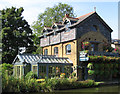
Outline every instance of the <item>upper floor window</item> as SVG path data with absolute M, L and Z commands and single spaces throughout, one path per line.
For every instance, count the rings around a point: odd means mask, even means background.
M 58 47 L 54 47 L 54 55 L 58 55 Z
M 66 46 L 66 54 L 70 54 L 71 52 L 71 45 L 69 44 L 67 45 Z
M 44 55 L 48 55 L 48 49 L 44 49 Z
M 54 31 L 54 36 L 58 34 L 56 33 L 58 32 Z
M 99 32 L 99 27 L 97 25 L 93 25 L 93 30 L 97 32 L 98 30 Z
M 43 35 L 45 39 L 47 36 L 47 31 L 44 31 Z

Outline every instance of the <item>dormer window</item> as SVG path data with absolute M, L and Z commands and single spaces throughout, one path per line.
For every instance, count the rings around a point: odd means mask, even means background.
M 58 29 L 59 28 L 55 25 L 53 25 L 52 28 L 54 32 L 54 35 L 57 35 L 57 32 L 56 32 Z
M 69 32 L 70 30 L 69 25 L 70 27 L 71 23 L 71 22 L 67 20 L 64 21 L 66 22 L 64 22 L 66 30 L 64 31 Z
M 44 36 L 45 39 L 47 37 L 45 33 Z
M 58 32 L 54 31 L 54 35 L 57 35 L 57 33 Z
M 44 38 L 48 37 L 45 35 L 47 35 L 47 31 L 45 30 L 43 30 L 43 34 Z

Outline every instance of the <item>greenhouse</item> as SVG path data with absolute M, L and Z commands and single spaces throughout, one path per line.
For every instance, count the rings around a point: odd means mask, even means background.
M 73 64 L 71 60 L 67 58 L 63 58 L 54 56 L 47 55 L 47 56 L 42 55 L 26 54 L 18 54 L 14 60 L 13 62 L 14 66 L 14 76 L 21 78 L 21 77 L 26 75 L 29 71 L 32 71 L 37 74 L 38 78 L 41 78 L 39 79 L 47 77 L 49 78 L 57 76 L 59 77 L 61 73 L 65 73 L 65 75 L 67 78 L 72 71 L 72 66 Z

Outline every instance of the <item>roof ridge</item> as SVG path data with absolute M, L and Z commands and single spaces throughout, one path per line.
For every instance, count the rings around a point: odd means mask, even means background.
M 97 11 L 93 11 L 93 12 L 88 13 L 79 17 L 76 18 L 80 19 L 82 17 L 89 15 L 90 15 L 96 12 Z

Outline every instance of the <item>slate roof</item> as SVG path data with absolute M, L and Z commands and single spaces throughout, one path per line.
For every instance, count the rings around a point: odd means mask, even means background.
M 67 64 L 72 64 L 72 61 L 68 58 L 57 57 L 53 55 L 46 55 L 48 56 L 36 54 L 35 55 L 33 54 L 21 54 L 17 55 L 13 62 L 13 64 L 17 63 L 15 62 L 17 58 L 18 58 L 21 63 L 25 61 L 27 63 L 31 63 L 29 64 L 36 63 L 50 63 L 48 64 L 52 63 L 51 64 L 57 63 L 64 64 L 62 63 Z
M 67 16 L 63 18 L 63 21 L 66 17 L 67 18 L 71 21 L 71 25 L 68 27 L 71 28 L 81 23 L 86 19 L 90 17 L 91 15 L 96 14 L 97 16 L 100 20 L 110 31 L 111 33 L 113 31 L 104 21 L 96 12 L 97 11 L 92 11 L 94 12 L 91 12 L 87 14 L 81 16 L 77 18 L 75 18 Z M 64 28 L 62 25 L 61 29 L 60 27 L 58 31 L 57 29 L 57 32 L 61 31 L 65 29 L 65 25 Z M 48 35 L 54 33 L 52 31 L 47 34 Z M 43 36 L 42 34 L 39 38 L 43 37 Z

